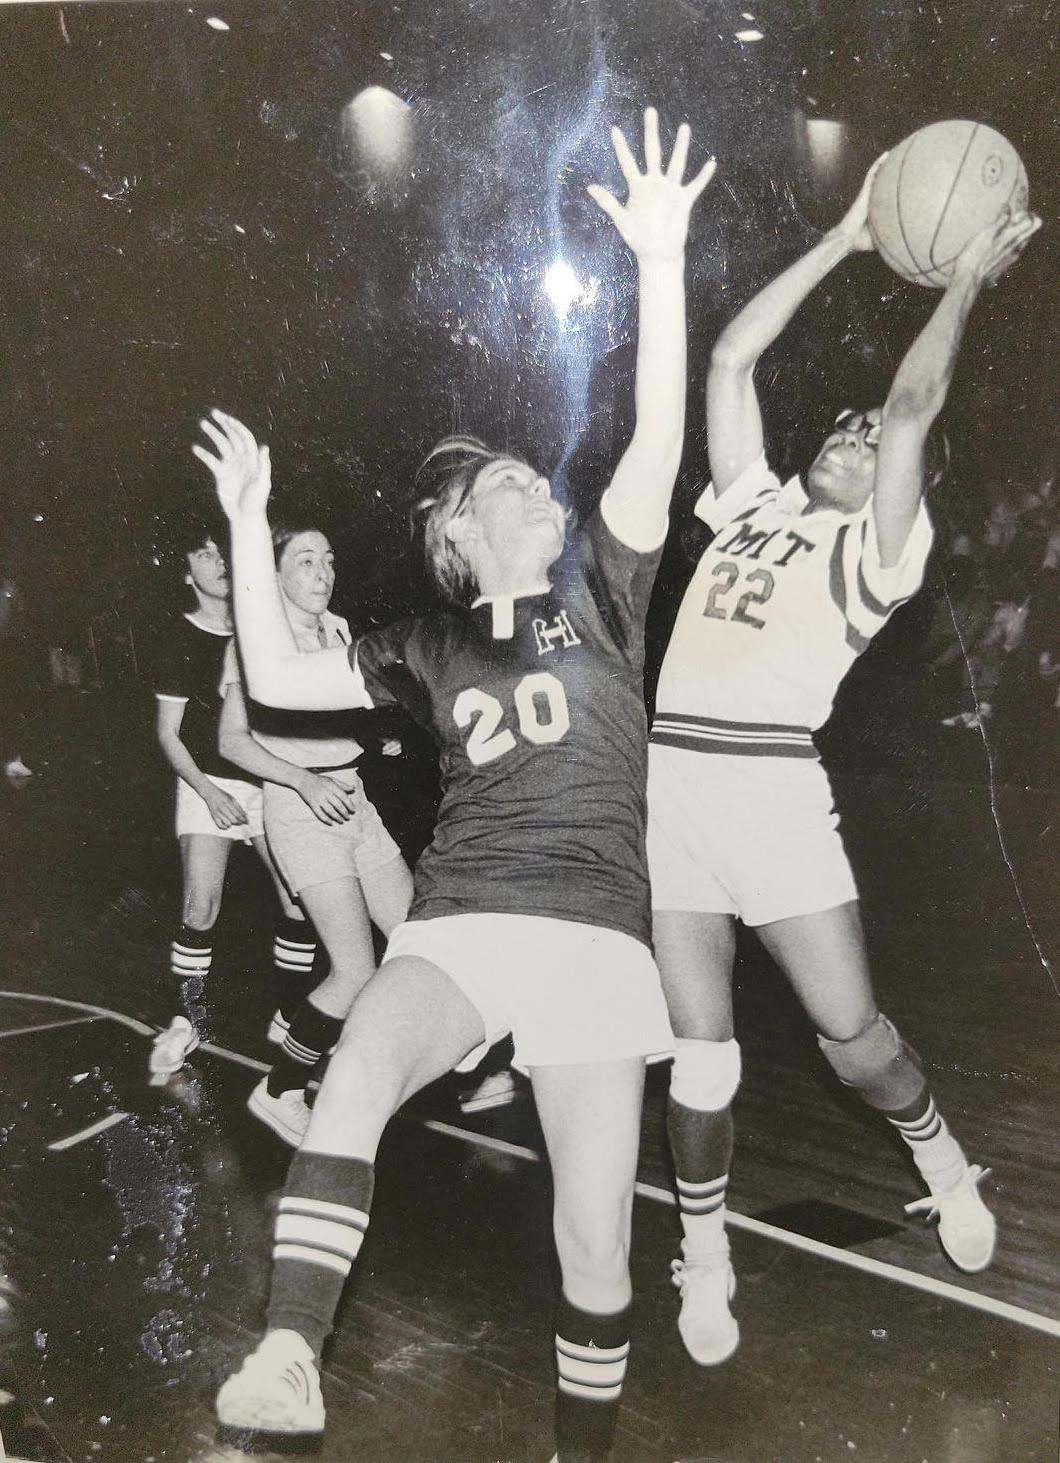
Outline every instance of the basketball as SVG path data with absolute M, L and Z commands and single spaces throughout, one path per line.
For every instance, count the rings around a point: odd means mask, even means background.
M 968 240 L 1010 207 L 1014 213 L 1027 209 L 1029 180 L 1019 155 L 1003 135 L 983 124 L 962 119 L 934 123 L 911 134 L 890 151 L 874 179 L 869 201 L 868 226 L 874 245 L 883 260 L 901 277 L 924 286 L 942 288 L 947 284 L 956 258 Z

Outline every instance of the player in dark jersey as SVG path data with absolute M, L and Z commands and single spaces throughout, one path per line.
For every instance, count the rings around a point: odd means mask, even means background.
M 154 687 L 157 703 L 156 737 L 163 754 L 177 776 L 176 831 L 180 848 L 183 880 L 181 922 L 170 947 L 170 970 L 179 982 L 183 1010 L 155 1040 L 148 1065 L 152 1080 L 162 1082 L 179 1070 L 188 1054 L 197 1046 L 205 1030 L 204 988 L 212 965 L 214 927 L 220 911 L 227 864 L 233 840 L 252 843 L 271 875 L 282 908 L 272 951 L 281 990 L 297 982 L 297 999 L 306 995 L 314 954 L 314 939 L 300 909 L 287 894 L 267 850 L 262 823 L 260 785 L 218 751 L 222 672 L 232 635 L 227 563 L 207 524 L 196 519 L 171 526 L 169 546 L 181 561 L 184 581 L 194 597 L 195 608 L 175 618 L 154 643 Z
M 682 126 L 667 170 L 662 171 L 656 114 L 645 118 L 646 170 L 640 173 L 620 132 L 612 135 L 630 195 L 623 206 L 599 187 L 589 190 L 638 258 L 640 288 L 635 432 L 599 508 L 571 538 L 548 481 L 524 462 L 466 438 L 447 441 L 431 457 L 443 480 L 425 507 L 425 555 L 451 609 L 365 636 L 351 652 L 294 656 L 274 586 L 265 506 L 269 485 L 268 454 L 242 425 L 218 412 L 203 427 L 217 450 L 194 449 L 212 471 L 233 526 L 237 621 L 250 693 L 265 702 L 319 708 L 398 703 L 431 730 L 439 745 L 444 792 L 434 842 L 419 862 L 410 917 L 392 936 L 383 965 L 353 1007 L 292 1168 L 277 1223 L 268 1335 L 218 1397 L 218 1417 L 229 1426 L 312 1435 L 324 1427 L 316 1361 L 368 1221 L 376 1146 L 391 1115 L 413 1093 L 510 1031 L 517 1063 L 530 1074 L 554 1177 L 554 1230 L 563 1282 L 557 1325 L 557 1456 L 564 1463 L 607 1457 L 628 1353 L 628 1248 L 645 1059 L 670 1050 L 670 1036 L 651 950 L 644 843 L 646 731 L 642 684 L 643 624 L 682 448 L 685 388 L 684 244 L 689 213 L 713 166 L 682 186 L 690 134 Z

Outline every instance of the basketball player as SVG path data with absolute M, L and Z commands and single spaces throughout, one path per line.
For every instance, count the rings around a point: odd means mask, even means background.
M 207 524 L 192 520 L 177 525 L 172 544 L 182 563 L 184 582 L 194 597 L 194 608 L 168 624 L 155 647 L 156 736 L 165 758 L 177 776 L 176 825 L 183 873 L 182 922 L 170 947 L 170 970 L 179 982 L 184 1009 L 155 1040 L 148 1064 L 152 1080 L 160 1083 L 180 1069 L 205 1032 L 204 992 L 212 961 L 214 927 L 220 911 L 227 864 L 233 840 L 252 843 L 267 867 L 283 909 L 273 948 L 278 981 L 297 984 L 300 999 L 304 998 L 315 952 L 314 939 L 299 907 L 289 898 L 267 852 L 263 830 L 261 786 L 218 752 L 222 668 L 232 636 L 227 563 Z
M 444 790 L 434 841 L 418 862 L 411 917 L 392 935 L 384 963 L 357 1000 L 314 1107 L 307 1138 L 293 1161 L 277 1224 L 268 1335 L 217 1397 L 219 1418 L 230 1426 L 312 1436 L 325 1422 L 317 1370 L 320 1350 L 368 1223 L 376 1148 L 390 1116 L 411 1094 L 511 1032 L 516 1063 L 529 1071 L 554 1178 L 554 1231 L 563 1281 L 556 1335 L 558 1459 L 576 1463 L 608 1456 L 629 1347 L 629 1240 L 645 1059 L 668 1052 L 671 1037 L 649 943 L 647 878 L 643 852 L 646 725 L 643 703 L 643 623 L 682 449 L 685 389 L 684 246 L 690 209 L 709 179 L 712 164 L 682 186 L 690 133 L 682 126 L 667 170 L 662 169 L 656 114 L 645 115 L 645 171 L 641 173 L 617 128 L 612 138 L 630 194 L 622 206 L 600 187 L 589 190 L 637 257 L 640 293 L 635 432 L 598 509 L 571 538 L 548 481 L 524 461 L 468 438 L 448 439 L 431 455 L 442 482 L 424 508 L 426 561 L 450 608 L 363 636 L 354 650 L 300 657 L 281 648 L 292 645 L 272 571 L 265 504 L 269 488 L 269 455 L 238 422 L 219 413 L 203 425 L 217 452 L 194 449 L 213 472 L 234 532 L 237 622 L 249 689 L 261 701 L 314 708 L 400 704 L 431 728 L 439 744 Z
M 834 1071 L 904 1137 L 932 1196 L 907 1207 L 938 1211 L 941 1246 L 960 1269 L 977 1272 L 992 1260 L 996 1225 L 977 1191 L 984 1170 L 969 1164 L 935 1107 L 917 1055 L 875 1005 L 854 881 L 837 828 L 830 787 L 812 736 L 827 718 L 840 680 L 898 604 L 917 592 L 933 538 L 924 497 L 929 432 L 944 402 L 968 315 L 980 291 L 1015 259 L 1040 222 L 1025 215 L 1001 220 L 966 246 L 931 318 L 901 363 L 883 409 L 843 412 L 805 476 L 782 484 L 767 466 L 753 369 L 814 287 L 852 254 L 872 247 L 865 221 L 872 171 L 843 222 L 746 305 L 714 346 L 707 387 L 708 450 L 713 481 L 695 510 L 715 532 L 682 602 L 662 668 L 650 748 L 648 850 L 653 892 L 655 947 L 677 1042 L 668 1113 L 684 1239 L 673 1277 L 683 1296 L 679 1327 L 689 1353 L 701 1364 L 721 1363 L 738 1345 L 738 1328 L 728 1308 L 734 1283 L 724 1229 L 724 1202 L 732 1149 L 731 1105 L 741 1072 L 730 997 L 737 918 L 753 928 L 794 987 Z
M 283 1049 L 271 1072 L 254 1089 L 247 1103 L 250 1111 L 293 1147 L 302 1141 L 310 1118 L 304 1095 L 306 1080 L 322 1055 L 334 1046 L 356 994 L 375 971 L 371 921 L 387 936 L 403 921 L 412 898 L 412 877 L 398 848 L 363 789 L 355 764 L 363 748 L 349 733 L 348 716 L 281 712 L 255 707 L 249 720 L 234 645 L 229 645 L 223 677 L 224 700 L 219 729 L 220 752 L 233 764 L 263 781 L 264 829 L 269 849 L 288 892 L 305 909 L 329 956 L 331 971 L 289 1019 L 279 1010 L 268 1033 Z M 351 644 L 348 623 L 328 609 L 335 582 L 334 556 L 328 538 L 316 528 L 283 527 L 272 532 L 276 572 L 288 625 L 301 654 Z

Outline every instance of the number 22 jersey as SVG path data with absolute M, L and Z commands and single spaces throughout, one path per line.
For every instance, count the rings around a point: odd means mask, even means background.
M 540 592 L 478 600 L 471 609 L 448 609 L 368 633 L 350 650 L 351 665 L 374 707 L 399 704 L 432 733 L 439 746 L 443 795 L 433 841 L 418 861 L 410 920 L 473 912 L 531 914 L 604 926 L 650 943 L 650 906 L 644 846 L 647 730 L 643 694 L 643 623 L 662 548 L 643 554 L 624 544 L 606 524 L 607 499 L 571 539 Z
M 919 589 L 934 537 L 925 507 L 921 504 L 898 563 L 885 567 L 880 561 L 871 502 L 853 515 L 827 508 L 806 512 L 808 499 L 797 477 L 782 486 L 762 456 L 719 497 L 708 487 L 695 511 L 716 533 L 698 564 L 675 621 L 658 684 L 652 742 L 660 745 L 723 754 L 817 758 L 811 734 L 828 719 L 838 686 L 851 666 L 896 607 Z

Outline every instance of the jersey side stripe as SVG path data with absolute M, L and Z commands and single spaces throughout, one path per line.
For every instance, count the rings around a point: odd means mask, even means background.
M 800 742 L 779 742 L 741 741 L 720 738 L 716 739 L 703 733 L 679 733 L 658 729 L 650 735 L 652 744 L 684 750 L 732 755 L 804 758 L 819 760 L 819 755 L 813 745 Z
M 812 737 L 812 728 L 802 725 L 795 725 L 766 722 L 754 722 L 736 721 L 687 713 L 657 712 L 654 724 L 676 721 L 686 724 L 718 729 L 728 732 L 770 733 L 785 734 L 807 738 Z

